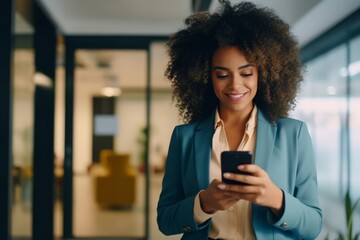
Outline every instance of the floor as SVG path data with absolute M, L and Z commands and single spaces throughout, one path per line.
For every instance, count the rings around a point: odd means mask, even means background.
M 145 202 L 144 193 L 145 180 L 144 175 L 139 174 L 137 185 L 137 200 L 132 208 L 124 209 L 103 209 L 98 206 L 94 200 L 94 181 L 89 175 L 79 175 L 74 178 L 74 215 L 73 224 L 74 236 L 79 237 L 90 237 L 94 238 L 107 237 L 143 237 L 145 234 Z M 15 188 L 12 219 L 12 235 L 15 237 L 31 236 L 31 193 L 30 189 L 32 188 L 31 183 L 23 183 L 23 189 Z M 152 174 L 150 178 L 150 227 L 149 240 L 169 240 L 180 239 L 180 235 L 166 237 L 158 230 L 156 222 L 156 207 L 161 188 L 162 174 Z M 61 237 L 62 227 L 62 205 L 60 201 L 56 201 L 54 212 L 54 226 L 55 236 Z M 338 235 L 324 226 L 320 236 L 316 239 L 325 239 L 327 235 L 334 240 Z M 323 199 L 320 204 L 326 207 Z M 324 215 L 326 220 L 329 216 Z
M 74 215 L 73 224 L 74 236 L 79 237 L 143 237 L 145 234 L 145 180 L 144 175 L 140 174 L 137 180 L 137 200 L 132 208 L 122 209 L 104 209 L 99 207 L 94 200 L 94 180 L 88 175 L 79 175 L 74 178 L 74 208 L 73 206 Z M 32 188 L 30 184 L 26 190 L 22 189 L 16 189 L 15 200 L 13 204 L 12 225 L 12 235 L 17 237 L 20 236 L 31 236 L 31 197 L 27 190 Z M 150 240 L 163 240 L 180 239 L 180 235 L 168 237 L 165 236 L 158 230 L 156 222 L 156 207 L 161 188 L 162 174 L 152 174 L 150 178 Z M 62 205 L 60 201 L 56 201 L 54 211 L 54 228 L 55 236 L 60 237 L 62 232 Z

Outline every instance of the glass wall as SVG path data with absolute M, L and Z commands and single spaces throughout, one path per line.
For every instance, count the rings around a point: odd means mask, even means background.
M 146 211 L 145 213 L 146 200 L 145 196 L 146 178 L 144 171 L 144 147 L 146 120 L 146 94 L 147 54 L 150 53 L 150 75 L 151 83 L 150 120 L 149 177 L 149 234 L 148 239 L 179 239 L 178 235 L 169 237 L 165 237 L 158 229 L 156 221 L 156 207 L 160 192 L 166 156 L 171 134 L 174 126 L 180 123 L 178 112 L 172 101 L 172 90 L 169 81 L 163 76 L 168 60 L 164 42 L 155 42 L 150 44 L 149 52 L 142 50 L 76 50 L 75 90 L 74 113 L 74 139 L 73 182 L 74 186 L 73 215 L 74 236 L 83 238 L 118 237 L 136 239 L 143 239 L 145 233 Z M 110 175 L 101 162 L 101 154 L 94 158 L 94 140 L 94 135 L 102 135 L 104 141 L 109 136 L 113 136 L 113 152 L 121 154 L 127 153 L 130 157 L 129 164 L 136 176 L 135 191 L 135 200 L 132 204 L 124 206 L 115 204 L 106 206 L 101 199 L 97 198 L 97 191 L 101 188 L 108 192 L 107 199 L 111 199 L 120 186 L 116 181 L 111 183 L 109 187 L 98 185 L 99 179 Z M 55 137 L 56 177 L 55 228 L 55 236 L 62 237 L 62 200 L 61 196 L 64 147 L 64 81 L 65 77 L 63 67 L 57 67 Z M 115 126 L 115 134 L 101 134 L 96 123 L 101 118 L 95 118 L 100 109 L 94 107 L 94 99 L 100 100 L 104 113 L 112 113 L 112 118 L 108 119 L 110 125 Z
M 31 237 L 32 223 L 32 197 L 33 189 L 32 185 L 33 181 L 33 134 L 34 100 L 34 86 L 33 82 L 34 68 L 34 54 L 32 49 L 15 49 L 14 56 L 14 67 L 13 71 L 14 75 L 13 109 L 13 168 L 12 174 L 13 178 L 12 201 L 12 237 Z
M 77 50 L 76 55 L 74 113 L 74 150 L 73 167 L 74 199 L 73 203 L 74 229 L 74 237 L 118 237 L 141 238 L 145 237 L 145 189 L 146 189 L 144 168 L 145 164 L 144 152 L 145 148 L 146 108 L 147 52 L 143 50 Z
M 296 109 L 291 115 L 306 122 L 308 126 L 314 147 L 316 159 L 320 197 L 320 205 L 323 210 L 324 224 L 322 236 L 330 235 L 330 239 L 336 236 L 338 231 L 345 232 L 345 219 L 344 198 L 346 191 L 350 190 L 353 202 L 360 197 L 360 180 L 359 176 L 360 164 L 360 93 L 360 39 L 359 37 L 334 48 L 319 56 L 305 63 L 306 71 L 303 84 L 299 95 Z M 354 217 L 354 232 L 360 231 L 360 225 L 355 222 L 359 220 L 360 211 L 357 211 Z
M 350 104 L 349 108 L 350 116 L 350 137 L 349 135 L 350 141 L 350 189 L 352 196 L 353 201 L 360 197 L 360 173 L 359 175 L 360 167 L 360 36 L 350 41 L 350 62 L 348 70 L 348 73 L 350 77 Z
M 302 87 L 295 114 L 301 119 L 305 121 L 308 125 L 315 149 L 315 154 L 317 162 L 319 189 L 324 194 L 335 198 L 339 198 L 343 192 L 344 174 L 344 168 L 342 159 L 346 161 L 346 155 L 344 147 L 342 143 L 344 139 L 346 107 L 346 76 L 341 74 L 346 65 L 346 46 L 342 45 L 306 64 L 306 72 L 304 77 L 305 81 Z

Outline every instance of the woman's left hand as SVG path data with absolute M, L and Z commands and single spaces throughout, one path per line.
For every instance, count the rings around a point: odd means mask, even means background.
M 282 214 L 283 202 L 283 194 L 282 190 L 275 185 L 271 180 L 268 175 L 263 169 L 258 166 L 254 164 L 248 164 L 244 165 L 241 165 L 238 167 L 241 171 L 249 173 L 250 175 L 227 173 L 223 174 L 225 178 L 245 183 L 245 185 L 233 185 L 221 183 L 218 187 L 223 190 L 229 191 L 236 196 L 241 199 L 247 200 L 253 203 L 264 206 L 269 207 L 273 211 L 275 215 L 279 216 Z

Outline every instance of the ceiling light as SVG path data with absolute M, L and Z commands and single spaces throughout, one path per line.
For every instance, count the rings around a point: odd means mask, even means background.
M 120 88 L 114 87 L 104 87 L 103 89 L 102 87 L 101 94 L 107 97 L 115 97 L 120 96 L 122 92 Z

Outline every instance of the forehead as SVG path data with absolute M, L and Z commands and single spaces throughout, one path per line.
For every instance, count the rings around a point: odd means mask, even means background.
M 212 57 L 212 65 L 219 65 L 217 64 L 224 65 L 230 65 L 247 64 L 249 63 L 244 54 L 239 48 L 235 47 L 222 47 L 217 49 L 214 53 Z

